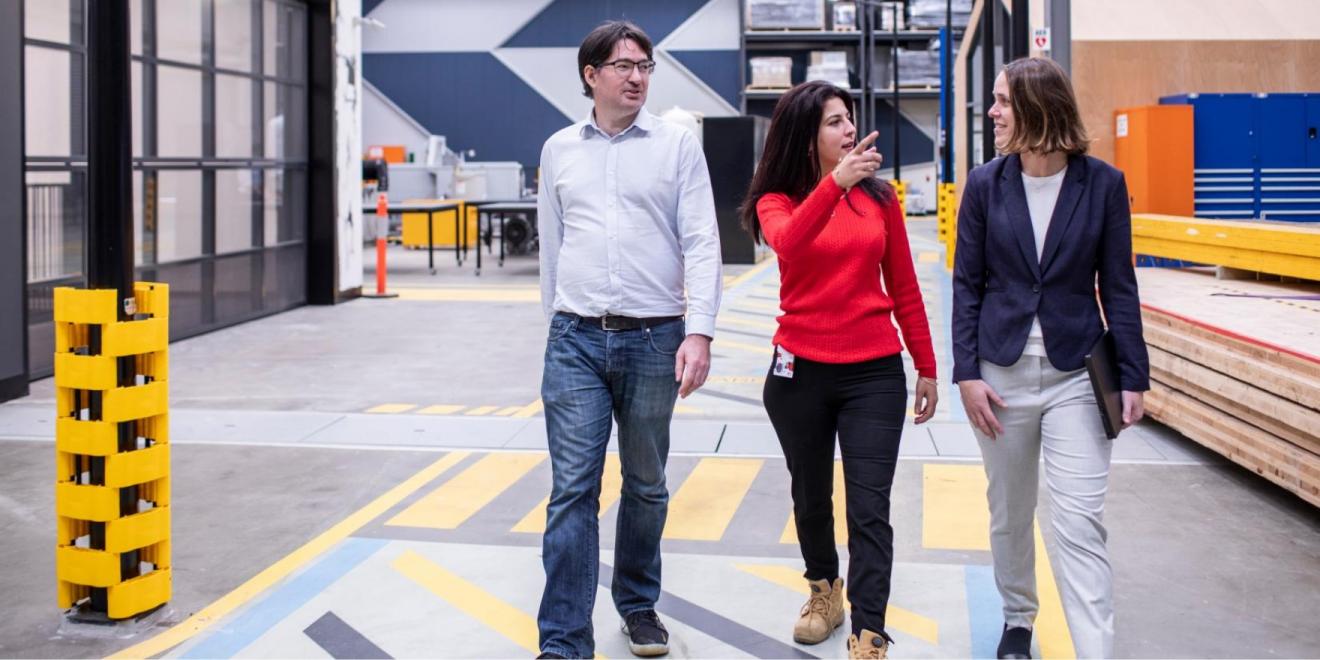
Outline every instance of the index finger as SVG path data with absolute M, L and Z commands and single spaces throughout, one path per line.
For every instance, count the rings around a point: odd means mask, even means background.
M 852 151 L 852 153 L 860 155 L 864 152 L 874 143 L 878 136 L 878 131 L 873 131 L 857 144 Z

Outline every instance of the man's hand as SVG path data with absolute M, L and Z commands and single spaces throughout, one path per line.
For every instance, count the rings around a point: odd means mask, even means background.
M 703 335 L 689 333 L 677 351 L 675 365 L 675 380 L 680 383 L 679 396 L 685 398 L 704 384 L 708 376 L 710 363 L 710 346 L 711 338 Z
M 994 440 L 1004 433 L 1003 428 L 992 410 L 991 404 L 1004 408 L 1005 404 L 998 394 L 986 383 L 982 379 L 962 381 L 958 383 L 963 404 L 968 418 L 977 429 Z
M 932 418 L 935 413 L 938 400 L 938 385 L 935 379 L 923 377 L 918 377 L 915 393 L 914 415 L 916 415 L 915 424 L 921 424 Z
M 1142 392 L 1122 391 L 1123 412 L 1122 415 L 1124 429 L 1134 425 L 1142 419 L 1144 415 L 1144 397 Z

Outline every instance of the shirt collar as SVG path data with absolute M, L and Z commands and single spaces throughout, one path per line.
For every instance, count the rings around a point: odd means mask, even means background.
M 632 125 L 622 131 L 617 135 L 622 136 L 635 129 L 639 130 L 644 133 L 649 133 L 654 130 L 658 119 L 643 107 L 639 112 Z M 594 132 L 606 137 L 610 137 L 595 122 L 594 109 L 588 111 L 587 117 L 578 124 L 580 133 L 584 137 L 588 137 Z

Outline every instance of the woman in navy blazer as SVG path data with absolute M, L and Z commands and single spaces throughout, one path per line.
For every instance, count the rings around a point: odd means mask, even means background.
M 1112 575 L 1105 546 L 1106 530 L 1101 522 L 1112 444 L 1106 437 L 1083 360 L 1107 326 L 1115 340 L 1126 426 L 1137 422 L 1143 415 L 1142 394 L 1148 387 L 1148 364 L 1131 253 L 1130 215 L 1124 175 L 1106 163 L 1087 155 L 1088 141 L 1067 74 L 1050 59 L 1023 59 L 1007 64 L 994 83 L 995 104 L 987 112 L 994 121 L 995 147 L 1003 155 L 971 171 L 967 178 L 959 211 L 954 280 L 953 344 L 954 378 L 981 447 L 987 475 L 996 581 L 1004 601 L 1005 624 L 998 657 L 1029 657 L 1036 608 L 1033 531 L 1040 455 L 1044 454 L 1063 605 L 1078 657 L 1110 657 L 1113 648 Z

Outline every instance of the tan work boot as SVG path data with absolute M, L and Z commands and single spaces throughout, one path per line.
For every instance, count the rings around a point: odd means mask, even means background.
M 856 635 L 850 635 L 848 641 L 849 659 L 882 659 L 887 657 L 887 650 L 889 643 L 886 637 L 868 630 L 862 629 L 860 641 Z
M 842 596 L 843 586 L 843 578 L 836 578 L 832 585 L 826 580 L 809 581 L 811 592 L 809 599 L 802 608 L 794 629 L 794 641 L 803 644 L 817 644 L 827 639 L 835 629 L 844 622 L 844 612 Z

